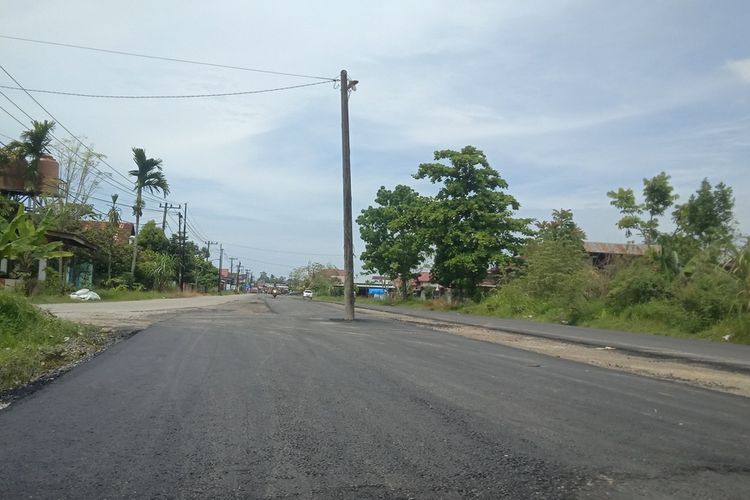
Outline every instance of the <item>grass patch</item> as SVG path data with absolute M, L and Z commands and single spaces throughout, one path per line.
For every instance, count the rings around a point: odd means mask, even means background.
M 25 384 L 44 374 L 71 363 L 95 351 L 106 340 L 99 329 L 62 320 L 38 309 L 27 299 L 15 293 L 0 292 L 0 392 Z

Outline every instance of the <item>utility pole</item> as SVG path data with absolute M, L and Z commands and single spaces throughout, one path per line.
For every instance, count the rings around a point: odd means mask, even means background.
M 159 207 L 164 209 L 162 225 L 162 229 L 164 233 L 166 226 L 166 222 L 167 210 L 170 209 L 174 209 L 178 210 L 181 209 L 181 205 L 174 206 L 174 205 L 166 203 L 162 204 L 160 202 Z
M 218 244 L 218 242 L 212 241 L 208 241 L 204 242 L 207 244 L 207 251 L 208 257 L 207 255 L 207 260 L 210 261 L 210 246 L 213 244 Z
M 221 295 L 222 291 L 222 286 L 221 282 L 222 282 L 221 270 L 223 263 L 223 245 L 220 244 L 220 254 L 218 272 L 218 294 Z
M 241 261 L 238 261 L 238 264 L 236 276 L 236 283 L 235 287 L 236 293 L 239 293 L 240 291 L 239 280 L 240 282 L 240 277 Z
M 179 271 L 178 275 L 180 290 L 182 293 L 183 289 L 183 269 L 184 259 L 181 257 L 184 255 L 182 237 L 182 227 L 183 217 L 181 212 L 178 212 L 178 242 L 180 246 L 180 252 Z
M 181 256 L 182 266 L 183 270 L 182 277 L 180 284 L 181 291 L 184 291 L 184 279 L 186 272 L 187 268 L 186 261 L 186 255 L 187 229 L 187 201 L 184 205 L 184 210 L 183 231 L 181 243 Z
M 348 80 L 346 69 L 342 70 L 340 77 L 341 103 L 342 152 L 343 200 L 344 248 L 344 268 L 345 272 L 344 287 L 345 309 L 344 321 L 354 321 L 353 258 L 352 212 L 350 153 L 349 128 L 349 118 L 348 103 L 350 90 L 356 90 L 357 80 Z
M 230 264 L 228 269 L 228 273 L 227 277 L 229 278 L 232 276 L 233 272 L 233 262 L 238 259 L 234 257 L 228 257 L 230 261 Z M 230 286 L 230 290 L 231 292 L 231 288 Z

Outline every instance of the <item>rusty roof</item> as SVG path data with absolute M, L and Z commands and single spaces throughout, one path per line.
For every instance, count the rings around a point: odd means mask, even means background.
M 617 255 L 645 255 L 650 249 L 658 253 L 661 252 L 661 245 L 652 245 L 628 243 L 624 244 L 597 242 L 584 242 L 584 250 L 590 254 L 595 253 Z

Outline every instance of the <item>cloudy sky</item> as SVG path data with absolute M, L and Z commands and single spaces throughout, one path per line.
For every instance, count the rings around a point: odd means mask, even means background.
M 733 186 L 741 231 L 750 234 L 750 34 L 750 3 L 743 1 L 444 1 L 315 2 L 305 1 L 155 1 L 99 2 L 72 0 L 22 1 L 0 0 L 0 35 L 336 79 L 342 68 L 360 82 L 350 101 L 354 215 L 372 203 L 378 187 L 405 183 L 425 194 L 435 193 L 435 186 L 411 178 L 419 163 L 431 161 L 434 150 L 473 145 L 483 150 L 522 205 L 520 215 L 544 219 L 556 208 L 570 208 L 591 240 L 624 242 L 605 192 L 620 186 L 642 187 L 642 179 L 666 170 L 684 201 L 704 178 Z M 132 146 L 143 147 L 149 156 L 161 158 L 172 189 L 169 202 L 186 203 L 195 239 L 217 240 L 249 269 L 283 275 L 311 260 L 343 266 L 339 93 L 330 82 L 319 85 L 255 95 L 177 100 L 105 100 L 45 94 L 33 94 L 64 126 L 106 155 L 110 166 L 124 176 L 132 166 Z M 0 64 L 26 88 L 95 94 L 166 95 L 251 91 L 313 83 L 319 80 L 139 58 L 0 38 Z M 38 120 L 50 117 L 21 91 L 1 89 L 23 110 Z M 103 185 L 96 197 L 118 192 L 123 203 L 133 203 L 123 178 L 104 165 L 114 181 Z M 0 111 L 0 141 L 18 137 L 22 126 Z M 0 104 L 24 123 L 30 121 L 1 95 Z M 0 72 L 0 85 L 15 85 L 8 76 Z M 148 201 L 147 209 L 158 209 L 158 201 Z M 355 237 L 356 254 L 364 245 Z M 158 212 L 145 213 L 160 220 Z

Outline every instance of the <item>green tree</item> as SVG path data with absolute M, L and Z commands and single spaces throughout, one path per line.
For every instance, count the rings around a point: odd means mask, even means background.
M 408 285 L 413 270 L 422 262 L 429 247 L 426 232 L 422 223 L 428 200 L 406 185 L 397 185 L 392 191 L 381 186 L 377 193 L 375 200 L 377 207 L 371 206 L 363 210 L 357 220 L 359 226 L 361 239 L 365 242 L 365 248 L 360 257 L 366 270 L 387 276 L 391 279 L 400 278 L 402 287 L 402 296 L 406 297 Z
M 450 164 L 436 162 L 421 164 L 415 178 L 428 180 L 433 183 L 443 183 L 441 188 L 428 208 L 425 221 L 429 239 L 434 251 L 434 263 L 432 274 L 441 284 L 457 289 L 462 296 L 473 295 L 479 282 L 485 277 L 490 266 L 496 265 L 510 254 L 515 254 L 523 240 L 523 235 L 529 234 L 528 226 L 532 220 L 512 217 L 520 205 L 514 197 L 504 191 L 509 185 L 490 165 L 482 151 L 472 146 L 466 146 L 461 151 L 445 150 L 435 152 L 434 160 L 448 160 Z
M 116 194 L 111 194 L 111 205 L 107 213 L 107 218 L 111 226 L 118 227 L 121 221 L 121 212 L 117 205 L 117 201 L 120 195 Z
M 581 248 L 586 236 L 582 229 L 573 221 L 573 211 L 565 209 L 553 210 L 552 220 L 537 222 L 536 225 L 538 229 L 537 238 L 543 241 L 558 240 L 568 242 Z
M 134 188 L 136 195 L 136 200 L 133 209 L 136 218 L 135 229 L 135 237 L 131 267 L 131 274 L 134 275 L 138 250 L 139 225 L 144 205 L 142 197 L 142 193 L 145 188 L 152 194 L 160 192 L 166 197 L 170 191 L 168 183 L 162 171 L 162 159 L 147 158 L 144 150 L 140 148 L 133 148 L 133 158 L 137 168 L 128 172 L 135 178 L 134 184 Z
M 644 201 L 641 205 L 637 202 L 632 188 L 620 188 L 616 191 L 608 191 L 607 196 L 613 200 L 609 203 L 618 208 L 623 216 L 617 223 L 618 228 L 625 230 L 626 237 L 630 237 L 634 231 L 638 233 L 646 244 L 654 244 L 659 236 L 658 227 L 658 217 L 662 216 L 669 207 L 673 205 L 678 196 L 673 193 L 673 188 L 669 182 L 670 176 L 662 172 L 651 179 L 643 178 L 643 195 Z
M 718 242 L 729 242 L 735 234 L 735 223 L 733 211 L 734 203 L 732 188 L 721 182 L 712 188 L 708 180 L 704 179 L 696 193 L 690 196 L 687 202 L 676 206 L 673 212 L 673 218 L 677 228 L 677 233 L 695 241 L 702 249 Z
M 163 230 L 157 226 L 155 220 L 150 220 L 144 224 L 140 231 L 138 243 L 142 249 L 146 249 L 161 253 L 168 253 L 173 255 L 177 255 L 172 251 L 170 241 L 165 235 Z

